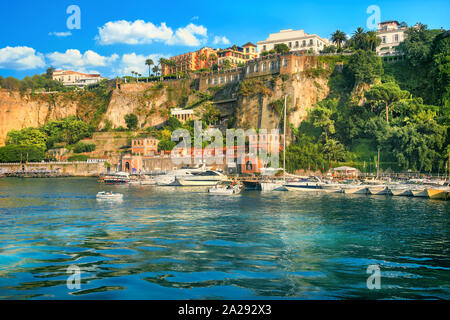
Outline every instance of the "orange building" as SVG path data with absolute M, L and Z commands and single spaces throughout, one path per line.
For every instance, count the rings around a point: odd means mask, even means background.
M 169 58 L 169 60 L 176 64 L 173 66 L 162 65 L 161 67 L 163 76 L 171 74 L 175 74 L 178 72 L 185 72 L 198 70 L 206 68 L 210 68 L 216 62 L 215 57 L 217 59 L 216 50 L 208 47 L 205 47 L 193 52 L 190 52 Z
M 148 137 L 146 138 L 138 138 L 132 139 L 132 142 L 131 151 L 133 155 L 141 155 L 146 156 L 156 154 L 158 150 L 158 146 L 159 140 L 154 138 Z

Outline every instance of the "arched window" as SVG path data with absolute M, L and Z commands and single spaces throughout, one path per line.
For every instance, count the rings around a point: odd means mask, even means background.
M 247 74 L 250 74 L 251 73 L 250 66 L 248 66 L 247 69 Z
M 252 171 L 253 169 L 253 165 L 251 161 L 250 160 L 246 162 L 246 170 L 248 171 Z
M 265 61 L 262 65 L 262 72 L 265 72 L 267 68 Z
M 271 71 L 274 70 L 274 62 L 270 62 L 269 66 L 269 70 Z

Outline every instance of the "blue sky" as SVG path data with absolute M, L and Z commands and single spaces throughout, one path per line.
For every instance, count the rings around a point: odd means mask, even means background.
M 366 22 L 370 15 L 366 11 L 371 4 L 380 7 L 381 21 L 388 20 L 406 21 L 410 26 L 419 21 L 431 27 L 449 29 L 450 0 L 406 1 L 382 1 L 378 0 L 360 1 L 314 1 L 310 0 L 284 1 L 265 0 L 255 1 L 147 1 L 129 0 L 123 1 L 85 0 L 22 0 L 17 2 L 9 1 L 3 4 L 3 9 L 0 13 L 0 75 L 4 77 L 11 76 L 22 78 L 27 75 L 42 73 L 50 66 L 87 72 L 98 72 L 108 77 L 127 74 L 132 70 L 147 74 L 143 61 L 148 57 L 156 60 L 162 56 L 166 57 L 197 49 L 204 46 L 227 47 L 233 44 L 241 45 L 249 41 L 254 43 L 267 38 L 269 34 L 284 29 L 302 29 L 306 32 L 329 38 L 331 33 L 338 29 L 350 34 L 359 26 L 366 28 Z M 70 5 L 77 5 L 81 12 L 81 29 L 69 30 L 65 24 L 70 15 L 65 12 Z

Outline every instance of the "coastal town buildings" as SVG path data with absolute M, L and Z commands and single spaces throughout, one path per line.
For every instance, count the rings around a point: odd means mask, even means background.
M 235 46 L 220 50 L 219 49 L 217 53 L 218 59 L 218 65 L 221 66 L 225 64 L 228 60 L 228 66 L 233 67 L 237 67 L 237 66 L 245 64 L 246 61 L 252 60 L 258 57 L 257 46 L 250 42 L 248 42 L 241 47 Z
M 136 138 L 132 140 L 131 150 L 132 154 L 139 155 L 152 155 L 157 153 L 159 140 L 155 138 L 149 137 L 144 137 L 142 138 Z
M 405 30 L 408 28 L 405 26 L 401 26 L 398 21 L 386 21 L 380 23 L 377 32 L 378 37 L 382 40 L 380 45 L 376 49 L 377 54 L 381 56 L 390 56 L 397 55 L 396 48 L 400 43 L 404 41 L 405 37 Z
M 161 64 L 161 71 L 163 76 L 171 74 L 175 74 L 178 72 L 185 72 L 198 70 L 211 67 L 213 63 L 215 63 L 217 58 L 216 51 L 218 50 L 208 47 L 204 47 L 196 51 L 186 53 L 169 58 L 170 62 L 171 61 L 175 63 L 172 65 Z
M 61 81 L 64 86 L 71 86 L 84 87 L 88 85 L 95 84 L 105 79 L 99 74 L 86 74 L 74 71 L 66 70 L 58 70 L 53 72 L 52 80 Z
M 257 41 L 257 49 L 259 53 L 272 50 L 278 44 L 286 44 L 290 49 L 292 51 L 306 52 L 311 50 L 316 53 L 318 53 L 326 46 L 331 45 L 331 42 L 327 38 L 322 38 L 315 34 L 309 34 L 301 30 L 297 30 L 288 29 L 279 31 L 278 33 L 271 33 L 267 39 L 262 41 Z

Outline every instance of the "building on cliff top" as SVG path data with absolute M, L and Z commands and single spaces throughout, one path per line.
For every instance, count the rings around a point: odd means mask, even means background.
M 52 80 L 61 81 L 64 86 L 69 86 L 84 87 L 88 85 L 95 84 L 105 79 L 99 74 L 86 74 L 74 71 L 66 70 L 59 70 L 53 72 Z
M 381 56 L 390 56 L 397 55 L 396 48 L 399 44 L 405 40 L 405 32 L 408 27 L 400 25 L 398 21 L 386 21 L 380 23 L 377 32 L 377 36 L 381 38 L 382 42 L 376 49 L 377 54 Z
M 257 41 L 258 48 L 258 52 L 270 51 L 278 44 L 286 44 L 290 49 L 292 51 L 306 52 L 310 50 L 315 51 L 313 52 L 318 53 L 326 46 L 331 45 L 331 43 L 327 38 L 322 38 L 315 34 L 308 34 L 303 31 L 305 30 L 297 30 L 288 29 L 279 31 L 278 33 L 271 33 L 267 39 L 262 41 Z
M 216 52 L 217 50 L 209 47 L 205 47 L 195 51 L 186 53 L 169 58 L 170 61 L 174 62 L 174 66 L 165 64 L 161 65 L 161 72 L 163 76 L 171 74 L 175 74 L 178 72 L 186 72 L 194 70 L 198 70 L 211 67 L 217 57 Z

